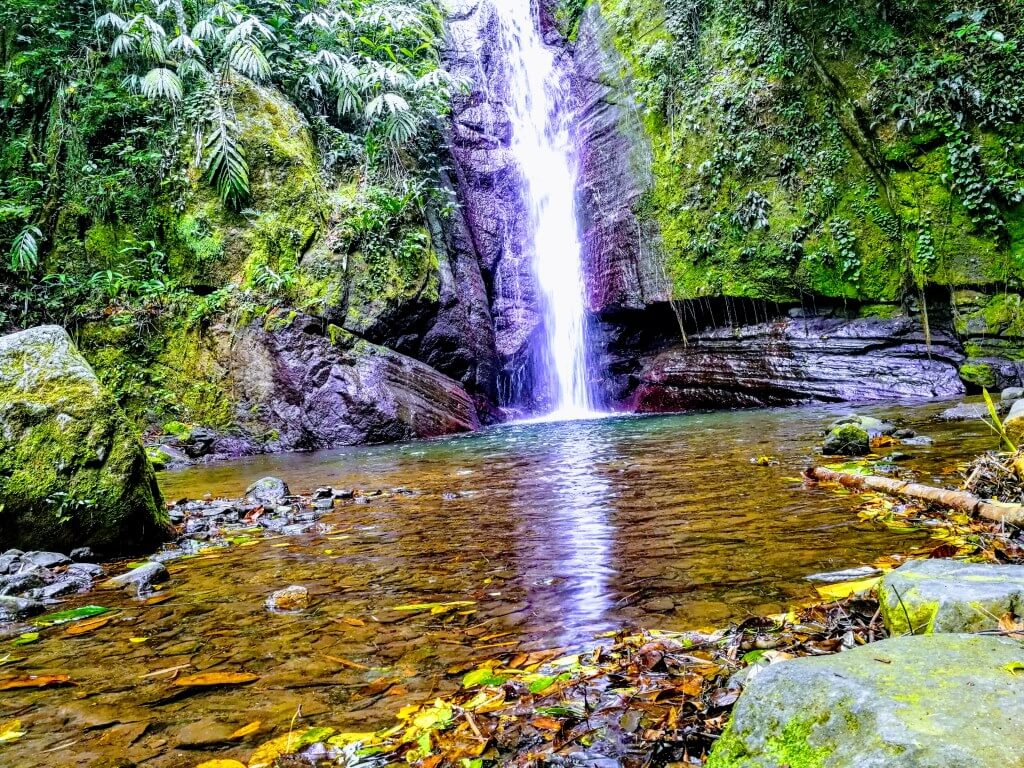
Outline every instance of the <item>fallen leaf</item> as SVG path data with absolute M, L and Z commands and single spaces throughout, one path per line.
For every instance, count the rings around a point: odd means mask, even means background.
M 1017 662 L 1012 662 L 1004 666 L 1003 669 L 1012 674 L 1016 675 L 1021 672 L 1024 672 L 1024 662 L 1016 661 Z
M 133 644 L 140 644 L 148 642 L 149 638 L 147 637 L 129 637 L 129 642 Z
M 535 727 L 542 730 L 557 731 L 561 729 L 562 725 L 560 721 L 553 718 L 542 716 L 533 718 L 529 723 Z
M 1021 619 L 1008 612 L 1001 617 L 998 626 L 1001 631 L 1014 634 L 1020 633 L 1024 633 L 1024 619 Z
M 208 687 L 249 684 L 259 679 L 257 675 L 250 673 L 228 672 L 212 672 L 180 677 L 174 680 L 174 684 L 179 687 Z
M 143 605 L 155 605 L 160 604 L 169 600 L 175 596 L 171 593 L 162 593 L 151 596 L 143 602 Z
M 89 605 L 45 615 L 33 621 L 36 626 L 47 627 L 81 620 L 107 613 L 110 609 L 105 607 L 92 605 Z
M 882 577 L 881 576 L 871 578 L 833 584 L 817 586 L 815 588 L 818 593 L 823 599 L 830 600 L 841 600 L 856 594 L 868 591 L 876 587 Z
M 333 620 L 336 622 L 343 623 L 355 627 L 360 627 L 365 626 L 365 622 L 357 618 L 347 617 L 341 617 Z
M 248 736 L 257 733 L 261 728 L 261 721 L 256 720 L 238 729 L 227 738 L 231 741 L 241 740 Z
M 42 688 L 72 685 L 71 678 L 67 675 L 61 674 L 59 675 L 32 675 L 8 679 L 0 681 L 0 690 L 28 689 L 35 688 Z
M 245 764 L 235 760 L 227 759 L 216 759 L 199 764 L 196 768 L 246 768 Z
M 13 720 L 0 724 L 0 743 L 9 743 L 17 740 L 26 734 L 26 730 L 22 730 L 22 724 L 20 720 Z
M 371 668 L 366 666 L 344 658 L 331 655 L 324 655 L 328 660 L 347 668 L 359 670 L 366 670 Z
M 108 624 L 112 617 L 106 616 L 93 619 L 74 623 L 65 630 L 65 634 L 75 636 L 86 634 L 102 627 Z
M 279 757 L 291 754 L 304 747 L 328 739 L 335 731 L 331 728 L 312 728 L 300 733 L 289 733 L 265 743 L 256 749 L 250 757 L 248 768 L 270 768 Z
M 24 633 L 18 636 L 11 644 L 15 646 L 20 646 L 34 643 L 40 639 L 40 634 L 37 632 L 31 632 L 27 633 Z

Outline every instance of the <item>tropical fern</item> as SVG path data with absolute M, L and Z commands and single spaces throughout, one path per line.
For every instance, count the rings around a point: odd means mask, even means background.
M 205 150 L 208 175 L 223 202 L 234 210 L 240 210 L 249 196 L 249 170 L 242 147 L 238 141 L 236 127 L 227 114 L 222 101 L 218 101 L 215 108 L 213 126 L 206 139 Z
M 19 272 L 27 275 L 32 273 L 38 266 L 39 258 L 38 254 L 39 242 L 42 238 L 42 233 L 37 227 L 32 225 L 24 227 L 13 241 L 9 256 L 9 263 L 12 271 Z

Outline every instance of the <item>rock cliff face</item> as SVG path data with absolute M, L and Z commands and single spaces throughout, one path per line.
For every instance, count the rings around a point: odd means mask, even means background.
M 714 328 L 691 336 L 687 344 L 668 347 L 641 366 L 636 389 L 625 403 L 631 411 L 652 412 L 674 410 L 783 405 L 812 401 L 862 401 L 907 398 L 953 397 L 966 391 L 957 370 L 964 357 L 955 339 L 945 332 L 933 333 L 929 347 L 921 326 L 907 317 L 851 319 L 813 316 L 728 328 Z
M 582 172 L 581 200 L 583 252 L 589 306 L 597 313 L 640 308 L 669 299 L 669 287 L 655 223 L 637 214 L 651 186 L 651 153 L 639 116 L 639 107 L 633 95 L 627 64 L 614 46 L 608 24 L 597 4 L 589 5 L 580 22 L 572 56 L 577 103 Z
M 460 384 L 423 363 L 358 338 L 335 326 L 325 327 L 320 319 L 299 315 L 270 325 L 245 327 L 237 336 L 223 338 L 222 358 L 226 360 L 240 400 L 238 409 L 255 417 L 259 423 L 277 432 L 275 443 L 286 449 L 313 449 L 344 445 L 391 442 L 415 438 L 427 438 L 476 429 L 480 425 L 473 401 Z

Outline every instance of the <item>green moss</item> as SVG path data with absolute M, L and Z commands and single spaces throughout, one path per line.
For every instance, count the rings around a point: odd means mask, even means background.
M 998 378 L 997 371 L 990 365 L 986 363 L 968 361 L 961 365 L 959 369 L 959 375 L 963 381 L 978 388 L 994 388 L 998 382 Z
M 882 614 L 891 637 L 906 635 L 932 635 L 940 604 L 916 599 L 907 601 L 907 598 L 914 596 L 913 587 L 904 595 L 898 595 L 889 589 L 881 588 L 879 592 L 879 600 Z
M 20 547 L 67 551 L 76 546 L 90 546 L 100 552 L 113 553 L 150 547 L 165 535 L 167 519 L 159 490 L 140 440 L 111 394 L 103 390 L 76 351 L 35 345 L 29 356 L 9 351 L 3 355 L 0 378 L 0 539 Z M 25 380 L 39 382 L 26 389 Z M 12 443 L 4 435 L 16 435 Z
M 772 765 L 786 766 L 790 768 L 822 768 L 834 750 L 824 746 L 812 746 L 811 741 L 816 721 L 794 719 L 785 723 L 781 729 L 770 737 L 758 754 L 758 758 L 769 758 Z M 731 722 L 716 744 L 706 764 L 707 768 L 739 768 L 751 765 L 751 756 L 741 735 L 736 733 Z

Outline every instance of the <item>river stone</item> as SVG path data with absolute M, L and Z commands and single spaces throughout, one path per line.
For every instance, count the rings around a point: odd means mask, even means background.
M 290 490 L 286 482 L 276 477 L 264 477 L 247 487 L 245 496 L 247 500 L 267 505 L 277 505 L 286 497 L 290 495 Z
M 987 418 L 988 414 L 987 406 L 983 403 L 962 403 L 944 410 L 938 417 L 939 420 L 948 421 L 960 421 Z
M 291 586 L 275 592 L 267 599 L 267 608 L 273 612 L 286 613 L 293 613 L 301 611 L 308 607 L 309 597 L 307 588 L 301 586 Z
M 1024 399 L 1024 387 L 1008 387 L 1001 392 L 1001 402 L 1011 402 Z
M 246 500 L 270 506 L 276 506 L 292 493 L 287 483 L 279 477 L 262 477 L 246 489 Z
M 889 639 L 831 656 L 798 659 L 770 665 L 751 681 L 737 703 L 730 724 L 712 752 L 706 768 L 1003 768 L 1024 763 L 1024 684 L 1016 666 L 1024 663 L 1024 646 L 1016 640 L 995 637 L 947 634 Z
M 43 603 L 29 598 L 2 595 L 0 598 L 0 621 L 11 621 L 41 612 L 45 607 Z
M 157 482 L 139 439 L 112 394 L 105 390 L 66 332 L 58 326 L 44 326 L 0 337 L 0 540 L 24 548 L 66 550 L 85 545 L 107 554 L 153 547 L 168 535 L 167 519 Z
M 870 435 L 862 426 L 850 423 L 834 427 L 828 434 L 823 445 L 823 454 L 828 455 L 857 456 L 866 454 L 870 452 Z
M 149 561 L 123 574 L 112 578 L 105 582 L 104 586 L 110 588 L 127 588 L 135 591 L 138 596 L 142 596 L 151 592 L 153 585 L 169 580 L 169 574 L 165 566 L 161 562 Z
M 867 432 L 870 438 L 874 439 L 881 436 L 892 435 L 899 431 L 896 426 L 888 422 L 872 417 L 854 414 L 850 414 L 833 422 L 829 428 L 831 430 L 844 425 L 852 424 L 858 426 Z
M 50 552 L 30 551 L 22 555 L 23 559 L 43 568 L 51 568 L 68 565 L 72 562 L 71 558 L 60 553 Z
M 971 632 L 997 629 L 1004 614 L 1024 618 L 1024 566 L 964 563 L 945 559 L 911 560 L 886 575 L 881 582 L 879 593 L 883 619 L 890 635 Z

